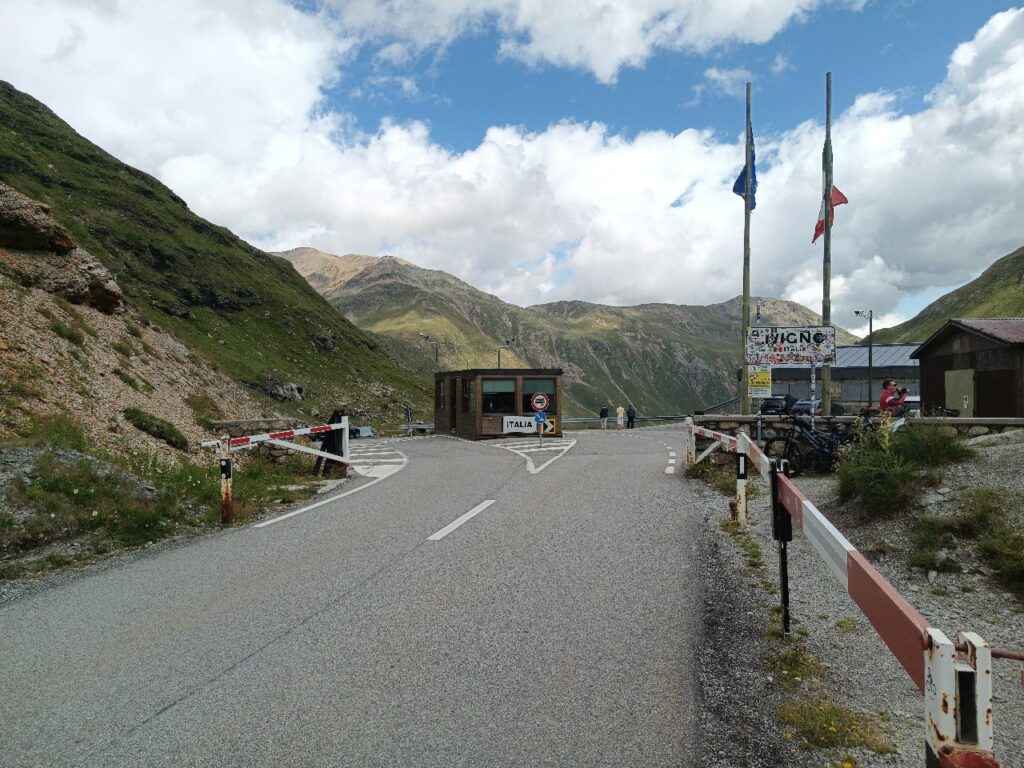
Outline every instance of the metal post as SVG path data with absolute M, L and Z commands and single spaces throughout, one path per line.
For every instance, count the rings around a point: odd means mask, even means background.
M 228 437 L 221 440 L 219 461 L 220 469 L 221 521 L 222 525 L 229 526 L 233 524 L 232 471 L 232 463 Z
M 778 543 L 780 575 L 780 585 L 782 616 L 782 629 L 784 635 L 790 635 L 790 625 L 788 563 L 787 543 L 793 539 L 792 522 L 788 511 L 781 502 L 779 490 L 779 478 L 781 461 L 772 460 L 770 473 L 771 483 L 771 493 L 773 517 L 773 536 Z
M 873 396 L 873 391 L 872 387 L 873 379 L 873 310 L 869 310 L 868 313 L 869 324 L 868 345 L 868 406 L 872 406 Z
M 826 76 L 826 132 L 825 145 L 823 150 L 824 192 L 825 217 L 824 222 L 822 326 L 831 326 L 831 308 L 830 293 L 831 271 L 831 231 L 832 209 L 831 199 L 833 183 L 833 164 L 831 140 L 831 71 Z M 831 375 L 830 366 L 826 361 L 822 366 L 822 407 L 823 415 L 831 415 Z
M 497 348 L 497 367 L 500 371 L 501 367 L 501 351 L 502 347 L 498 347 L 500 348 Z
M 750 324 L 750 230 L 751 220 L 752 160 L 753 149 L 752 144 L 751 111 L 751 82 L 746 82 L 746 131 L 745 154 L 744 223 L 744 234 L 741 323 L 741 334 L 744 350 L 747 330 Z M 749 380 L 749 366 L 744 355 L 744 359 L 740 387 L 740 413 L 746 415 L 750 413 Z

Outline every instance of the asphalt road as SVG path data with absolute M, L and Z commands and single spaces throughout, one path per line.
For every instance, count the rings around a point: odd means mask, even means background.
M 362 491 L 265 527 L 225 531 L 33 594 L 0 607 L 0 764 L 16 766 L 694 766 L 697 691 L 695 664 L 701 637 L 702 588 L 694 555 L 702 522 L 689 506 L 686 482 L 666 472 L 669 444 L 682 457 L 679 428 L 579 433 L 577 444 L 540 454 L 435 437 L 396 444 L 407 459 L 402 469 Z M 445 528 L 473 509 L 478 513 L 438 539 Z M 558 453 L 560 457 L 532 475 L 526 459 L 536 468 Z

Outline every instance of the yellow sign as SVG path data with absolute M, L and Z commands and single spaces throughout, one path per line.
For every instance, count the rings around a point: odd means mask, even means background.
M 557 434 L 557 428 L 556 421 L 558 420 L 549 417 L 547 421 L 544 424 L 543 434 Z
M 750 397 L 757 398 L 762 398 L 771 397 L 772 393 L 772 374 L 770 365 L 750 365 L 748 369 L 748 393 Z

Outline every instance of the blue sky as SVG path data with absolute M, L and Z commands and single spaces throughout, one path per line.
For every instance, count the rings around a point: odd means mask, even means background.
M 754 81 L 752 103 L 756 131 L 781 132 L 806 119 L 825 120 L 825 71 L 833 70 L 833 115 L 847 109 L 859 94 L 882 89 L 899 94 L 913 110 L 943 77 L 951 51 L 984 24 L 992 14 L 1011 5 L 990 0 L 897 0 L 868 4 L 862 11 L 826 4 L 802 21 L 794 21 L 768 43 L 759 45 L 732 44 L 708 54 L 659 52 L 639 67 L 624 67 L 614 83 L 600 83 L 591 71 L 548 64 L 532 65 L 498 56 L 499 34 L 492 28 L 465 36 L 442 48 L 429 48 L 405 65 L 382 70 L 375 58 L 382 45 L 369 45 L 359 50 L 340 83 L 328 91 L 332 107 L 354 114 L 362 131 L 374 132 L 383 118 L 427 121 L 434 141 L 457 152 L 478 146 L 488 128 L 495 125 L 519 125 L 534 133 L 562 120 L 604 123 L 614 134 L 630 137 L 642 131 L 709 128 L 730 136 L 742 134 L 745 108 L 742 93 L 725 92 L 709 83 L 704 73 L 710 68 L 748 71 Z M 374 83 L 385 71 L 389 77 L 414 79 L 418 92 L 409 95 L 394 80 Z
M 193 210 L 269 251 L 309 245 L 330 253 L 394 254 L 427 268 L 442 269 L 518 305 L 572 299 L 622 305 L 651 302 L 706 305 L 741 293 L 743 205 L 730 189 L 743 161 L 743 83 L 751 81 L 760 188 L 751 231 L 753 292 L 821 307 L 822 242 L 809 242 L 820 203 L 825 71 L 832 71 L 835 181 L 851 202 L 837 209 L 833 234 L 831 295 L 834 322 L 859 330 L 852 310 L 872 308 L 879 326 L 899 322 L 1024 243 L 1024 203 L 1016 192 L 1024 172 L 1024 8 L 991 0 L 548 0 L 252 0 L 0 0 L 0 77 L 41 100 L 86 137 L 171 187 Z

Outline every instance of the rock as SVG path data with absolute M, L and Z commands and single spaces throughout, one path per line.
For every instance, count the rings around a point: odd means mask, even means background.
M 1015 429 L 999 433 L 994 433 L 971 438 L 965 441 L 967 445 L 978 447 L 988 447 L 1024 443 L 1024 429 Z
M 927 580 L 929 584 L 934 584 L 937 579 L 938 573 L 934 570 L 929 570 L 927 574 Z
M 274 379 L 269 379 L 263 389 L 264 393 L 281 401 L 299 400 L 303 400 L 304 389 L 302 386 L 293 382 L 282 383 L 278 382 Z
M 87 304 L 109 314 L 123 310 L 124 302 L 122 291 L 106 268 L 87 251 L 76 246 L 69 233 L 49 215 L 49 207 L 28 198 L 0 181 L 0 272 L 28 287 L 35 287 L 61 296 L 74 304 Z
M 49 206 L 27 197 L 8 185 L 0 181 L 0 245 L 15 249 L 38 250 L 51 250 L 61 252 L 71 251 L 76 245 L 69 231 L 52 218 Z
M 988 427 L 979 425 L 975 425 L 970 427 L 967 432 L 968 437 L 975 437 L 990 434 L 991 431 Z

